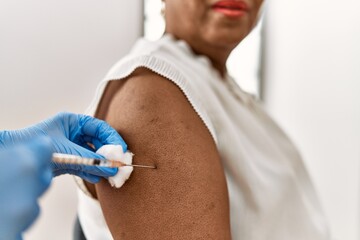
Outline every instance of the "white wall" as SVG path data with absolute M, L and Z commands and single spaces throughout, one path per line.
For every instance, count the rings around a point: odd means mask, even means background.
M 135 40 L 142 33 L 142 1 L 92 0 L 0 0 L 0 129 L 10 129 L 21 128 L 40 121 L 62 110 L 80 113 L 84 111 L 92 98 L 97 84 L 112 64 L 127 52 Z M 71 177 L 65 176 L 54 180 L 51 189 L 41 201 L 42 209 L 42 215 L 35 225 L 26 235 L 26 240 L 71 239 L 71 233 L 76 207 L 76 200 L 75 187 Z
M 359 191 L 360 130 L 360 17 L 359 13 L 360 1 L 356 0 L 291 0 L 287 1 L 271 0 L 268 2 L 266 30 L 267 42 L 266 46 L 265 91 L 265 98 L 266 104 L 271 113 L 287 131 L 299 147 L 306 161 L 307 166 L 311 174 L 330 224 L 330 228 L 334 239 L 343 240 L 352 240 L 359 239 Z

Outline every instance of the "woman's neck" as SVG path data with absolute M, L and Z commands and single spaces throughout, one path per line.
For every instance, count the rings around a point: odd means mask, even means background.
M 186 42 L 192 50 L 194 54 L 207 57 L 210 61 L 214 69 L 216 69 L 219 73 L 222 78 L 224 78 L 227 72 L 226 63 L 229 56 L 234 47 L 224 46 L 218 46 L 210 45 L 201 41 L 202 40 L 194 39 L 186 39 L 180 38 L 175 35 L 170 33 L 173 36 L 177 39 L 180 39 Z M 170 32 L 165 32 L 168 33 Z
M 224 78 L 227 72 L 226 63 L 229 56 L 233 48 L 229 48 L 221 46 L 217 46 L 209 45 L 205 43 L 201 43 L 200 41 L 190 41 L 192 42 L 188 42 L 188 43 L 192 49 L 195 54 L 200 55 L 206 56 L 211 62 L 212 66 L 218 71 L 222 78 Z
M 222 78 L 224 78 L 227 72 L 226 63 L 229 56 L 231 52 L 231 50 L 228 51 L 223 49 L 210 48 L 206 49 L 200 49 L 200 51 L 196 49 L 193 48 L 193 50 L 196 54 L 203 55 L 207 56 L 211 62 L 212 66 L 217 70 Z

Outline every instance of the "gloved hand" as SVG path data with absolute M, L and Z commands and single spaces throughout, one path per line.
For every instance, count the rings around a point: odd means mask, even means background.
M 102 146 L 107 144 L 120 145 L 123 147 L 124 153 L 127 149 L 127 145 L 117 132 L 105 122 L 86 115 L 67 113 L 60 113 L 55 116 L 38 124 L 21 130 L 9 131 L 0 131 L 0 148 L 5 147 L 23 142 L 30 141 L 35 137 L 40 136 L 50 136 L 52 144 L 51 150 L 54 152 L 77 155 L 83 157 L 104 159 L 104 157 L 94 152 Z M 62 164 L 52 163 L 53 171 L 53 175 L 56 176 L 66 173 L 76 175 L 91 183 L 97 183 L 101 177 L 105 177 L 114 176 L 119 169 L 115 168 Z M 90 143 L 96 148 L 94 149 L 87 144 Z
M 0 235 L 0 239 L 8 239 L 10 240 L 21 239 L 21 232 L 28 228 L 35 219 L 39 213 L 38 199 L 48 187 L 52 178 L 51 162 L 48 160 L 51 159 L 51 142 L 49 138 L 43 137 L 26 145 L 21 145 L 5 150 L 0 150 Z

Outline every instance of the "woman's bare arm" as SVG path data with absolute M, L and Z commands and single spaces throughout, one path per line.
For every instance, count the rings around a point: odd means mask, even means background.
M 130 78 L 124 81 L 110 83 L 101 102 L 97 116 L 104 119 L 120 132 L 126 141 L 130 150 L 135 153 L 134 163 L 157 164 L 157 170 L 135 169 L 126 184 L 120 189 L 111 188 L 106 180 L 96 185 L 96 195 L 100 202 L 108 225 L 115 239 L 223 239 L 230 239 L 229 203 L 226 183 L 223 170 L 215 144 L 209 132 L 178 87 L 164 78 L 145 69 L 138 69 Z

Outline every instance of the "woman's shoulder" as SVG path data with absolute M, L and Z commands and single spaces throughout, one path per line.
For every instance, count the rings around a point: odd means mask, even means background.
M 105 88 L 109 89 L 111 84 L 113 90 L 119 88 L 113 86 L 126 84 L 129 87 L 142 91 L 142 96 L 152 97 L 145 94 L 160 94 L 155 91 L 167 91 L 164 89 L 176 87 L 182 93 L 182 97 L 187 100 L 206 125 L 215 139 L 215 132 L 210 119 L 200 99 L 199 93 L 204 89 L 198 86 L 206 86 L 206 82 L 202 80 L 207 78 L 202 78 L 198 81 L 203 84 L 194 84 L 199 77 L 193 73 L 202 72 L 191 62 L 191 59 L 185 59 L 190 53 L 188 47 L 185 42 L 176 40 L 171 36 L 166 35 L 157 41 L 153 42 L 143 39 L 139 40 L 129 55 L 124 58 L 111 69 L 103 81 L 101 89 L 99 88 L 96 101 L 92 106 L 95 107 L 100 99 L 100 96 L 103 95 Z M 120 81 L 111 81 L 113 80 L 122 80 Z M 121 87 L 123 89 L 130 89 Z M 177 101 L 179 104 L 181 101 Z
M 125 99 L 128 99 L 127 106 L 131 103 L 134 110 L 134 112 L 143 114 L 141 116 L 150 115 L 164 116 L 165 113 L 170 113 L 170 112 L 178 114 L 175 119 L 181 118 L 180 116 L 190 114 L 182 112 L 185 107 L 189 105 L 188 90 L 179 85 L 179 83 L 168 78 L 146 67 L 138 67 L 127 77 L 120 81 L 111 81 L 109 82 L 103 95 L 103 99 L 97 108 L 103 110 L 110 108 L 111 104 L 121 104 L 125 102 Z M 198 105 L 190 101 L 190 106 L 195 107 Z M 141 111 L 137 111 L 135 110 L 141 107 Z M 122 106 L 118 106 L 113 108 L 116 109 Z M 196 116 L 196 109 L 194 113 Z

